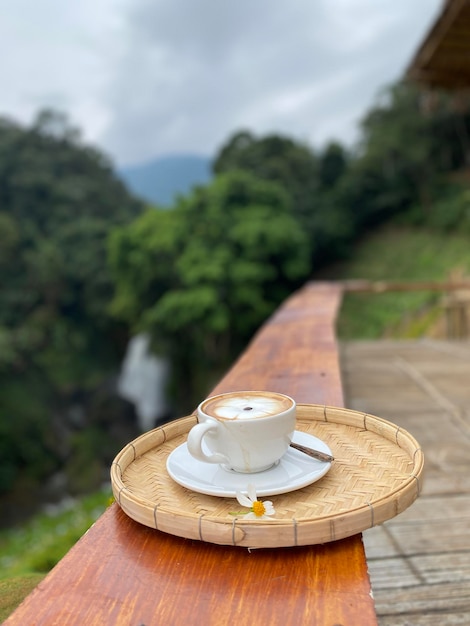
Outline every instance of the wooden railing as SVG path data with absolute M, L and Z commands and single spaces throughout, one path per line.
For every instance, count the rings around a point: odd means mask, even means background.
M 6 625 L 100 625 L 151 626 L 160 624 L 249 625 L 258 624 L 287 625 L 309 624 L 323 626 L 370 626 L 377 624 L 361 534 L 323 545 L 253 551 L 183 539 L 148 528 L 133 521 L 114 503 L 6 621 Z M 335 333 L 335 320 L 342 296 L 342 285 L 329 283 L 310 283 L 292 296 L 261 329 L 238 361 L 212 392 L 252 389 L 280 391 L 293 396 L 297 402 L 343 406 L 343 395 Z
M 359 279 L 341 280 L 342 289 L 346 292 L 365 293 L 383 293 L 388 292 L 433 291 L 448 293 L 470 290 L 470 279 L 463 279 L 443 281 L 393 281 L 387 280 L 375 281 Z
M 342 281 L 342 288 L 345 293 L 378 293 L 401 292 L 424 291 L 439 292 L 443 294 L 442 305 L 445 321 L 446 339 L 465 339 L 470 337 L 470 280 L 463 278 L 460 274 L 455 277 L 451 277 L 446 281 L 381 281 L 359 280 L 348 280 Z

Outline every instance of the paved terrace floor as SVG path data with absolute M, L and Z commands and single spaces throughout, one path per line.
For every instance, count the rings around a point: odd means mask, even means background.
M 425 456 L 425 470 L 424 487 L 420 498 L 399 516 L 364 533 L 364 540 L 380 626 L 429 626 L 470 625 L 470 342 L 423 340 L 417 341 L 391 341 L 349 342 L 341 345 L 341 358 L 345 396 L 345 406 L 388 419 L 408 430 L 421 443 Z

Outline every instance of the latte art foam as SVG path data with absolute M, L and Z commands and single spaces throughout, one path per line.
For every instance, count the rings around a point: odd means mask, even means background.
M 202 406 L 202 410 L 205 414 L 219 419 L 236 420 L 243 420 L 273 416 L 284 412 L 293 406 L 293 401 L 288 397 L 280 394 L 270 393 L 255 392 L 243 394 L 241 393 L 225 394 L 208 399 Z

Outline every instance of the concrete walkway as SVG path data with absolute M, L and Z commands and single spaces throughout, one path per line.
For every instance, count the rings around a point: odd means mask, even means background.
M 389 341 L 349 342 L 341 345 L 341 356 L 345 403 L 348 408 L 367 412 L 392 421 L 409 431 L 421 443 L 425 456 L 425 476 L 423 492 L 418 500 L 402 514 L 380 526 L 364 532 L 364 540 L 380 626 L 417 626 L 470 625 L 470 342 L 424 341 Z

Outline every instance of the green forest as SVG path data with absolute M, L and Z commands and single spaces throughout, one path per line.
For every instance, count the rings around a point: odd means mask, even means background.
M 130 338 L 141 332 L 149 335 L 154 353 L 165 357 L 172 367 L 168 392 L 174 416 L 187 414 L 206 395 L 275 308 L 300 285 L 336 264 L 346 264 L 357 241 L 383 225 L 391 223 L 419 227 L 446 237 L 454 232 L 465 239 L 470 236 L 470 192 L 466 173 L 470 162 L 470 103 L 443 93 L 434 93 L 431 101 L 412 86 L 400 83 L 387 88 L 361 122 L 361 142 L 352 150 L 335 141 L 319 150 L 278 133 L 260 137 L 243 128 L 228 138 L 213 160 L 213 181 L 177 199 L 170 209 L 144 205 L 125 188 L 106 155 L 82 142 L 80 133 L 61 112 L 41 111 L 30 128 L 0 118 L 0 499 L 3 527 L 29 515 L 59 487 L 62 494 L 77 495 L 96 490 L 108 477 L 110 463 L 121 447 L 139 433 L 134 407 L 116 394 L 116 379 Z

